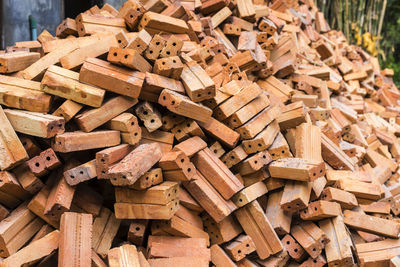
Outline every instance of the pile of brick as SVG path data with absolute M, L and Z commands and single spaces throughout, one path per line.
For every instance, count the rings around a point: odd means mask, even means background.
M 400 158 L 400 120 L 399 91 L 392 80 L 393 70 L 381 70 L 377 59 L 348 43 L 341 32 L 331 30 L 312 0 L 299 1 L 229 0 L 196 0 L 172 2 L 168 0 L 129 0 L 118 10 L 107 4 L 100 8 L 96 6 L 73 19 L 67 18 L 58 26 L 56 37 L 45 31 L 34 41 L 21 42 L 0 52 L 0 145 L 0 266 L 146 266 L 203 267 L 302 266 L 400 266 L 400 242 L 399 238 L 400 191 L 398 163 Z

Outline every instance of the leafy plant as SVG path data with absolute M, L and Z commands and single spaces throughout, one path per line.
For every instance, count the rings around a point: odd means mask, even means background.
M 383 68 L 393 68 L 395 73 L 394 78 L 394 82 L 398 85 L 400 85 L 400 2 L 397 0 L 389 0 L 385 17 L 382 29 L 382 38 L 380 44 L 381 52 L 379 56 L 380 62 Z
M 382 68 L 392 68 L 395 72 L 394 80 L 396 84 L 400 85 L 400 0 L 362 0 L 358 1 L 344 0 L 317 0 L 317 5 L 324 13 L 325 17 L 332 28 L 343 31 L 343 32 L 350 43 L 362 46 L 366 51 L 375 56 L 379 57 Z

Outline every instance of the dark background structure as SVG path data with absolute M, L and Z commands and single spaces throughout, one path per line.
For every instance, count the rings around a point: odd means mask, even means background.
M 125 0 L 0 0 L 0 49 L 3 49 L 7 46 L 15 45 L 15 42 L 30 40 L 29 15 L 33 16 L 37 23 L 37 31 L 39 35 L 43 31 L 41 30 L 47 29 L 50 33 L 55 34 L 56 28 L 65 17 L 75 18 L 80 13 L 95 5 L 102 7 L 104 3 L 108 3 L 118 9 Z

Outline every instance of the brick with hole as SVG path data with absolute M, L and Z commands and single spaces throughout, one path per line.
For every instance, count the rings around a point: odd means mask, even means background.
M 282 240 L 281 239 L 282 244 L 288 253 L 290 257 L 294 259 L 295 261 L 300 262 L 307 256 L 307 254 L 305 250 L 303 248 L 291 235 L 288 234 L 284 236 Z
M 223 247 L 227 253 L 233 260 L 237 262 L 244 258 L 249 254 L 255 251 L 256 249 L 255 245 L 250 236 L 242 234 L 226 244 Z
M 56 154 L 52 148 L 49 148 L 38 155 L 27 161 L 27 164 L 32 173 L 36 175 L 37 176 L 42 176 L 46 174 L 51 170 L 56 168 L 61 165 L 61 163 Z

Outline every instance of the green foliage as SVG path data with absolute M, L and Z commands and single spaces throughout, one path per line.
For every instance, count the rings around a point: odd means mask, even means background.
M 382 68 L 393 68 L 395 73 L 394 78 L 395 83 L 400 86 L 400 0 L 362 0 L 358 1 L 344 0 L 316 0 L 318 6 L 325 16 L 332 29 L 343 31 L 349 43 L 353 44 L 362 45 L 364 49 L 374 55 L 378 54 Z M 376 42 L 372 47 L 366 46 L 364 36 L 365 33 L 370 33 Z
M 382 29 L 382 39 L 380 43 L 381 52 L 380 55 L 380 62 L 383 68 L 390 68 L 394 69 L 395 74 L 394 78 L 394 82 L 398 85 L 400 85 L 400 4 L 398 0 L 388 0 L 388 3 Z
M 361 38 L 364 33 L 369 33 L 373 37 L 380 36 L 380 34 L 382 27 L 383 18 L 387 4 L 387 2 L 392 0 L 362 0 L 358 1 L 346 0 L 316 0 L 318 6 L 325 16 L 330 26 L 334 29 L 342 31 L 350 43 L 355 44 L 358 42 L 359 46 L 361 43 Z M 376 50 L 370 47 L 371 53 L 376 53 Z

